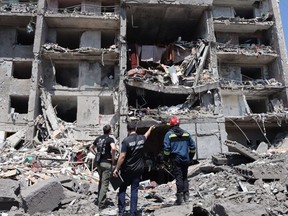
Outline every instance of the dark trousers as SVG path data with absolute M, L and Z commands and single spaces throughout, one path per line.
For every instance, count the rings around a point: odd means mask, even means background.
M 98 166 L 99 179 L 98 192 L 98 205 L 99 209 L 101 209 L 105 208 L 106 192 L 107 194 L 109 184 L 109 180 L 112 174 L 112 168 L 111 163 L 103 162 L 101 162 Z
M 173 161 L 173 175 L 175 176 L 177 191 L 177 193 L 184 193 L 189 191 L 188 178 L 187 179 L 188 169 L 188 164 L 182 164 L 176 161 Z
M 127 187 L 131 184 L 131 188 L 130 205 L 130 216 L 135 216 L 137 215 L 137 211 L 138 195 L 139 184 L 141 177 L 142 173 L 136 174 L 138 173 L 132 174 L 122 173 L 124 174 L 121 174 L 124 180 L 124 183 L 120 186 L 118 196 L 118 202 L 119 216 L 123 216 L 125 211 L 125 196 Z

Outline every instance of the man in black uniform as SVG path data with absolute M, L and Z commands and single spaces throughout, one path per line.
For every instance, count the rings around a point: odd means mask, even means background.
M 107 193 L 109 184 L 109 180 L 111 176 L 112 172 L 112 166 L 114 163 L 116 149 L 115 144 L 115 142 L 113 138 L 109 136 L 111 132 L 111 126 L 106 124 L 103 128 L 104 135 L 99 136 L 90 147 L 90 149 L 92 153 L 96 154 L 95 149 L 96 147 L 97 151 L 97 152 L 101 152 L 101 157 L 100 162 L 97 166 L 97 168 L 99 175 L 99 180 L 100 178 L 98 189 L 98 204 L 99 210 L 101 210 L 105 208 L 106 193 Z
M 121 148 L 121 152 L 115 169 L 113 173 L 114 178 L 115 176 L 116 178 L 121 167 L 121 175 L 124 181 L 122 185 L 120 186 L 118 196 L 118 202 L 119 216 L 123 216 L 125 209 L 125 195 L 127 187 L 131 185 L 130 211 L 130 216 L 135 216 L 137 213 L 138 191 L 140 179 L 144 171 L 144 162 L 143 158 L 144 154 L 144 144 L 146 140 L 155 126 L 151 126 L 148 130 L 144 135 L 138 135 L 136 132 L 136 128 L 137 122 L 129 122 L 127 125 L 128 136 L 123 140 Z

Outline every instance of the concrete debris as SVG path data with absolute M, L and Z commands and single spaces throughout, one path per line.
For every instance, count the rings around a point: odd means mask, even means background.
M 43 52 L 50 52 L 67 53 L 74 53 L 91 54 L 91 55 L 95 54 L 95 55 L 107 52 L 118 52 L 118 50 L 116 46 L 114 45 L 112 45 L 108 48 L 101 48 L 83 47 L 75 49 L 64 48 L 58 45 L 58 44 L 51 43 L 47 43 L 42 46 L 43 50 Z
M 54 210 L 59 204 L 64 197 L 63 189 L 61 185 L 56 179 L 50 178 L 50 179 L 39 182 L 30 187 L 26 188 L 23 190 L 21 190 L 21 194 L 23 201 L 23 206 L 26 212 L 30 213 L 28 214 L 33 214 L 37 212 L 50 212 Z
M 287 211 L 285 194 L 287 181 L 285 177 L 288 173 L 288 156 L 277 152 L 273 153 L 262 150 L 262 156 L 250 155 L 252 150 L 240 148 L 238 142 L 229 140 L 225 143 L 232 146 L 232 150 L 238 149 L 238 153 L 229 153 L 213 156 L 211 160 L 201 160 L 190 166 L 188 171 L 190 190 L 190 202 L 181 206 L 174 207 L 176 188 L 175 181 L 172 177 L 165 183 L 157 184 L 160 178 L 151 180 L 146 178 L 140 183 L 139 198 L 139 211 L 144 215 L 176 215 L 197 215 L 201 212 L 205 215 L 233 215 L 236 211 L 238 215 L 247 215 L 247 208 L 256 214 L 265 210 L 285 215 Z M 70 139 L 64 135 L 52 139 L 48 138 L 32 148 L 21 147 L 18 151 L 9 145 L 1 151 L 0 186 L 0 202 L 3 212 L 16 211 L 37 215 L 45 215 L 52 211 L 56 214 L 88 214 L 92 211 L 97 215 L 98 209 L 94 203 L 97 197 L 99 176 L 89 160 L 85 160 L 88 145 Z M 111 189 L 107 194 L 109 206 L 105 211 L 105 215 L 115 215 L 117 211 L 117 204 L 116 191 Z M 273 142 L 273 148 L 277 149 L 276 142 L 280 143 L 281 136 L 284 140 L 286 136 L 282 134 Z M 14 175 L 6 175 L 4 180 L 4 174 L 14 170 L 20 170 Z M 160 170 L 160 164 L 153 164 L 154 169 L 157 165 Z M 171 169 L 167 166 L 167 173 Z M 6 185 L 10 186 L 8 191 Z M 235 210 L 237 204 L 239 208 Z
M 0 13 L 3 12 L 8 13 L 6 12 L 15 13 L 28 13 L 37 14 L 37 2 L 29 2 L 11 3 L 11 1 L 1 1 L 0 4 Z
M 83 3 L 76 5 L 72 5 L 68 7 L 61 8 L 57 8 L 51 7 L 48 6 L 45 12 L 47 14 L 59 14 L 73 16 L 77 16 L 81 15 L 86 16 L 100 16 L 106 19 L 106 18 L 113 19 L 119 19 L 119 6 L 115 5 L 107 6 L 103 6 L 92 4 L 88 4 Z
M 149 50 L 143 46 L 136 46 L 137 51 L 133 52 L 131 49 L 131 65 L 132 69 L 127 72 L 126 77 L 126 81 L 131 81 L 149 83 L 155 83 L 161 86 L 176 86 L 180 85 L 194 87 L 199 84 L 206 84 L 214 81 L 211 74 L 212 73 L 203 68 L 206 62 L 209 46 L 208 42 L 203 40 L 198 40 L 200 41 L 192 42 L 178 41 L 172 44 L 168 44 L 166 48 L 162 48 L 155 46 L 151 46 Z M 149 67 L 140 66 L 145 65 L 144 62 L 150 62 Z M 136 58 L 140 60 L 132 61 Z M 158 58 L 158 56 L 162 56 L 162 58 Z M 154 63 L 155 67 L 151 67 Z M 132 57 L 136 55 L 136 57 Z
M 273 25 L 274 22 L 272 21 L 271 20 L 272 17 L 271 14 L 267 13 L 268 14 L 262 14 L 264 15 L 260 17 L 256 17 L 251 19 L 242 18 L 238 17 L 215 17 L 213 18 L 215 23 L 222 23 L 222 22 L 228 25 L 231 23 L 237 23 L 254 24 L 258 23 L 261 24 L 268 24 Z

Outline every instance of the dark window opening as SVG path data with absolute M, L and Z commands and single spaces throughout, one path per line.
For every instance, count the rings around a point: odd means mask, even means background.
M 6 132 L 5 135 L 5 139 L 11 136 L 17 132 Z
M 114 108 L 113 97 L 111 96 L 101 96 L 99 99 L 99 114 L 105 115 L 109 115 L 114 114 Z
M 77 118 L 77 97 L 73 97 L 69 96 L 70 97 L 53 97 L 52 100 L 52 104 L 55 109 L 56 109 L 56 113 L 57 117 L 58 117 L 64 121 L 69 122 L 75 122 Z
M 16 113 L 23 114 L 27 114 L 28 112 L 28 105 L 29 97 L 27 96 L 11 95 L 10 98 L 10 106 L 11 108 L 9 109 L 14 109 L 15 114 Z M 10 112 L 13 112 L 13 110 L 10 110 Z
M 37 3 L 37 0 L 19 0 L 19 3 Z
M 64 12 L 68 13 L 77 12 L 75 11 L 80 12 L 81 10 L 81 2 L 80 0 L 78 1 L 73 1 L 72 3 L 68 1 L 62 0 L 64 1 L 61 1 L 59 0 L 58 3 L 59 12 Z
M 266 113 L 267 111 L 267 107 L 266 100 L 264 99 L 257 99 L 253 100 L 247 100 L 248 106 L 249 104 L 250 109 L 252 112 L 253 113 Z
M 61 63 L 63 64 L 59 64 L 55 65 L 56 74 L 55 75 L 56 79 L 56 83 L 61 85 L 64 86 L 72 88 L 76 88 L 78 87 L 79 79 L 79 69 L 78 64 L 74 64 L 70 63 L 71 64 L 67 64 Z
M 62 47 L 64 48 L 75 49 L 79 48 L 80 44 L 80 38 L 82 34 L 82 32 L 66 31 L 58 31 L 57 34 L 57 44 Z
M 188 95 L 176 94 L 169 94 L 153 91 L 146 90 L 138 88 L 135 88 L 127 86 L 128 102 L 129 105 L 138 109 L 141 108 L 146 108 L 148 107 L 152 109 L 158 108 L 163 106 L 164 107 L 175 106 L 181 104 L 183 104 L 186 100 Z
M 109 48 L 110 46 L 115 44 L 115 39 L 116 33 L 113 31 L 104 31 L 102 32 L 101 33 L 101 48 Z
M 17 29 L 17 42 L 15 42 L 19 45 L 33 45 L 34 41 L 34 31 L 30 33 L 29 33 L 24 29 Z
M 242 81 L 249 81 L 258 79 L 262 79 L 263 78 L 262 73 L 262 72 L 261 68 L 257 68 L 241 67 L 241 71 Z
M 32 62 L 13 62 L 13 67 L 12 76 L 17 79 L 29 79 L 31 78 L 32 70 Z
M 252 8 L 235 8 L 235 17 L 238 17 L 246 19 L 253 19 L 254 17 L 254 9 Z
M 254 44 L 259 44 L 259 42 L 257 38 L 255 37 L 239 37 L 239 42 L 240 46 L 242 44 L 251 44 L 249 45 Z
M 116 12 L 115 9 L 116 11 L 115 6 L 114 4 L 111 4 L 103 2 L 102 4 L 101 11 L 103 13 L 114 13 Z

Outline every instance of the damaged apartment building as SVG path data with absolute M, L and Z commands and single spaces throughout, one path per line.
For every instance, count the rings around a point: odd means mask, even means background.
M 287 129 L 287 91 L 288 73 L 287 58 L 278 1 L 270 0 L 122 0 L 16 0 L 6 1 L 2 0 L 0 11 L 0 50 L 1 94 L 0 137 L 2 141 L 17 132 L 24 142 L 33 141 L 41 129 L 46 128 L 48 137 L 65 130 L 69 132 L 69 137 L 79 141 L 90 141 L 102 133 L 103 125 L 109 123 L 113 125 L 115 136 L 121 141 L 127 134 L 126 129 L 127 121 L 139 120 L 138 132 L 143 133 L 153 124 L 158 126 L 149 138 L 145 147 L 147 163 L 152 168 L 161 150 L 164 135 L 169 128 L 166 124 L 172 115 L 177 115 L 181 120 L 181 127 L 191 133 L 197 144 L 197 159 L 207 158 L 216 153 L 228 151 L 223 141 L 230 140 L 236 141 L 247 147 L 256 148 L 259 143 L 264 142 L 270 145 L 279 133 L 284 133 Z

